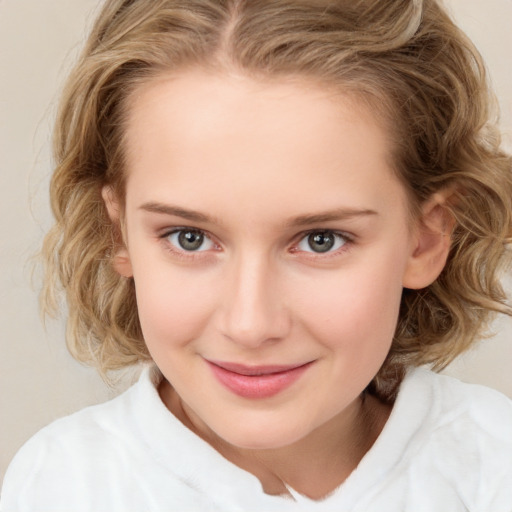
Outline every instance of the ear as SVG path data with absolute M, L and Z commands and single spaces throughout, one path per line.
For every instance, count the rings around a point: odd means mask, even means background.
M 123 234 L 120 203 L 114 191 L 110 185 L 105 185 L 102 189 L 102 197 L 106 207 L 110 219 L 115 229 L 115 234 L 114 238 L 115 242 L 115 253 L 112 260 L 113 267 L 121 276 L 129 278 L 133 276 L 132 267 L 128 249 L 124 240 Z
M 412 244 L 411 253 L 404 275 L 403 284 L 404 288 L 417 289 L 425 288 L 435 281 L 445 266 L 451 246 L 453 228 L 455 224 L 455 220 L 449 208 L 450 197 L 453 197 L 453 190 L 446 190 L 434 194 L 422 207 Z

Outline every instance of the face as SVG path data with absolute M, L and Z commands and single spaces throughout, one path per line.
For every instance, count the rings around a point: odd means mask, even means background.
M 208 75 L 197 70 L 162 78 L 144 86 L 134 95 L 127 130 L 127 179 L 125 205 L 126 250 L 120 272 L 134 277 L 142 329 L 150 354 L 179 397 L 182 407 L 203 427 L 233 445 L 249 448 L 276 448 L 298 441 L 328 422 L 347 413 L 379 369 L 388 353 L 397 321 L 400 298 L 416 242 L 409 224 L 405 190 L 389 167 L 390 148 L 384 131 L 368 111 L 354 100 L 310 83 L 293 81 L 259 82 L 241 76 Z

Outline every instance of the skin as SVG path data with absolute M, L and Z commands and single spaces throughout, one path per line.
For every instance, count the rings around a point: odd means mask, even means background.
M 162 77 L 141 87 L 133 97 L 126 133 L 127 177 L 123 222 L 126 247 L 117 254 L 116 269 L 135 281 L 140 320 L 148 349 L 165 378 L 159 390 L 163 401 L 178 418 L 231 461 L 256 475 L 268 494 L 286 493 L 283 481 L 312 498 L 321 498 L 345 480 L 377 438 L 389 414 L 389 406 L 362 392 L 378 371 L 388 352 L 396 325 L 402 289 L 424 287 L 436 278 L 446 260 L 447 244 L 440 235 L 444 221 L 438 197 L 424 206 L 422 222 L 411 223 L 405 190 L 390 168 L 390 145 L 385 131 L 362 103 L 304 80 L 259 81 L 239 75 L 209 74 L 199 69 Z M 261 399 L 243 398 L 229 391 L 215 378 L 206 360 L 234 362 L 249 366 L 312 363 L 295 383 L 273 397 Z M 179 244 L 179 228 L 204 232 L 204 242 L 198 251 L 185 251 Z M 315 252 L 307 240 L 310 232 L 332 232 L 337 244 L 325 253 Z M 119 202 L 107 187 L 103 192 L 112 220 L 119 221 Z

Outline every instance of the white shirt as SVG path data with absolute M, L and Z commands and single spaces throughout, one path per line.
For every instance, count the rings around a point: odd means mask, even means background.
M 359 512 L 512 512 L 512 401 L 495 391 L 481 386 L 471 385 L 421 369 L 410 370 L 402 385 L 390 417 L 377 441 L 346 481 L 323 501 L 313 501 L 290 489 L 293 498 L 265 495 L 256 477 L 232 464 L 175 418 L 162 402 L 156 389 L 160 378 L 158 371 L 146 369 L 135 386 L 110 402 L 88 408 L 53 423 L 39 432 L 23 446 L 12 462 L 5 477 L 0 506 L 1 512 L 208 512 L 256 511 Z

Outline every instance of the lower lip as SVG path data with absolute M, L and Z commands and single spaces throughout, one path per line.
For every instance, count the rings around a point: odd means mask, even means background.
M 302 366 L 279 372 L 261 375 L 243 375 L 225 369 L 212 363 L 208 363 L 218 381 L 235 394 L 244 398 L 257 399 L 269 398 L 283 391 L 297 381 L 304 372 L 310 367 L 312 363 L 308 363 Z

